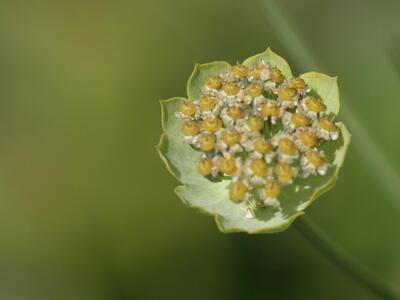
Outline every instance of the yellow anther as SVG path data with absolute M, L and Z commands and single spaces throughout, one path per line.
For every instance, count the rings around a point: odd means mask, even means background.
M 310 119 L 306 116 L 302 114 L 296 113 L 295 113 L 292 115 L 291 122 L 295 127 L 305 127 L 309 125 L 310 123 Z
M 219 161 L 219 165 L 220 171 L 229 175 L 233 175 L 237 172 L 237 168 L 235 158 L 231 157 L 222 157 Z
M 325 164 L 325 160 L 324 156 L 317 151 L 310 151 L 306 153 L 306 157 L 307 159 L 313 166 L 317 168 L 322 166 Z
M 284 137 L 279 140 L 278 145 L 280 152 L 285 155 L 294 155 L 296 152 L 297 151 L 296 147 L 290 138 Z
M 231 72 L 234 76 L 243 77 L 247 77 L 249 73 L 249 71 L 247 67 L 243 65 L 237 64 L 239 65 L 232 66 L 231 71 Z
M 271 68 L 270 71 L 270 80 L 275 83 L 282 83 L 284 81 L 284 77 L 281 72 L 281 71 L 276 68 Z
M 262 94 L 263 88 L 260 84 L 255 83 L 251 83 L 248 87 L 248 89 L 247 93 L 250 97 L 254 98 L 260 96 Z
M 266 163 L 261 159 L 253 159 L 250 164 L 250 168 L 255 175 L 259 177 L 263 177 L 267 176 L 268 171 L 268 167 Z
M 240 90 L 240 87 L 238 83 L 233 81 L 228 81 L 230 82 L 226 82 L 223 86 L 223 88 L 227 95 L 233 96 L 238 94 Z
M 199 105 L 201 110 L 204 111 L 211 111 L 215 108 L 216 104 L 216 100 L 215 97 L 209 94 L 203 94 L 200 98 Z
M 322 101 L 315 98 L 313 97 L 311 97 L 306 100 L 306 105 L 307 109 L 313 112 L 318 113 L 322 112 L 326 110 L 326 106 Z
M 264 122 L 262 118 L 257 116 L 253 116 L 248 119 L 247 124 L 250 129 L 255 132 L 260 131 L 263 127 Z
M 210 134 L 205 134 L 201 136 L 199 140 L 199 148 L 203 151 L 209 151 L 214 150 L 216 141 L 216 137 L 214 135 Z
M 221 76 L 217 75 L 214 75 L 207 78 L 206 83 L 207 86 L 212 89 L 220 89 L 223 83 L 223 78 Z
M 276 180 L 270 180 L 265 184 L 264 189 L 264 191 L 265 195 L 269 198 L 276 198 L 279 196 L 280 192 L 280 186 L 278 181 Z
M 238 131 L 234 130 L 226 130 L 221 134 L 221 138 L 223 142 L 230 146 L 232 146 L 238 144 L 241 138 L 241 134 Z
M 207 132 L 215 132 L 222 128 L 222 122 L 220 118 L 216 117 L 217 118 L 212 117 L 208 117 L 202 121 L 202 129 Z
M 337 131 L 337 129 L 336 125 L 332 121 L 327 118 L 321 118 L 318 123 L 320 128 L 321 128 L 327 131 L 332 132 Z
M 285 184 L 290 182 L 294 176 L 295 175 L 294 172 L 293 168 L 287 163 L 285 162 L 279 162 L 275 167 L 275 173 L 279 180 L 279 182 Z
M 212 169 L 213 165 L 212 160 L 209 158 L 203 158 L 199 160 L 198 165 L 198 172 L 203 176 L 207 176 L 211 174 L 212 173 Z
M 244 118 L 246 114 L 244 109 L 242 107 L 238 106 L 233 106 L 228 109 L 228 114 L 232 119 L 237 120 Z
M 305 82 L 302 78 L 296 77 L 295 77 L 290 80 L 290 84 L 289 85 L 290 87 L 295 89 L 298 90 L 304 89 L 306 87 L 306 83 Z
M 198 134 L 200 130 L 200 126 L 197 122 L 193 121 L 187 121 L 182 124 L 181 131 L 183 135 L 188 136 L 194 136 Z
M 268 102 L 261 107 L 261 114 L 265 117 L 278 117 L 280 112 L 278 104 L 274 102 Z
M 232 183 L 230 187 L 230 199 L 234 201 L 241 201 L 245 200 L 246 195 L 248 188 L 246 184 L 244 182 L 240 181 L 235 181 L 237 182 Z
M 257 64 L 259 65 L 255 65 L 251 70 L 251 75 L 253 78 L 257 80 L 261 79 L 261 75 L 265 67 L 261 65 Z
M 301 143 L 307 147 L 311 148 L 317 145 L 318 141 L 317 137 L 316 136 L 313 132 L 309 131 L 302 131 L 299 135 L 299 139 Z
M 278 92 L 278 97 L 285 101 L 292 101 L 294 97 L 296 94 L 296 90 L 292 88 L 288 87 L 282 87 Z
M 273 146 L 271 142 L 262 138 L 259 138 L 254 141 L 253 146 L 255 150 L 256 151 L 263 154 L 267 154 L 272 152 L 273 150 Z
M 192 101 L 186 100 L 182 102 L 179 109 L 179 112 L 183 114 L 183 115 L 190 116 L 190 117 L 195 115 L 196 113 L 196 106 Z

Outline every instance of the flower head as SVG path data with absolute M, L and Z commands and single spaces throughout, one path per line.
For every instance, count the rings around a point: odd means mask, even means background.
M 294 77 L 285 61 L 268 49 L 265 53 L 259 54 L 233 66 L 223 62 L 218 62 L 197 66 L 189 81 L 187 99 L 176 98 L 163 105 L 167 115 L 166 122 L 164 114 L 164 128 L 168 137 L 168 144 L 162 139 L 159 149 L 170 169 L 185 186 L 181 187 L 178 193 L 184 200 L 217 216 L 218 225 L 225 230 L 243 230 L 249 232 L 272 232 L 285 229 L 314 199 L 315 195 L 332 186 L 343 160 L 349 141 L 349 134 L 343 124 L 334 122 L 339 106 L 336 79 L 322 74 L 309 73 Z

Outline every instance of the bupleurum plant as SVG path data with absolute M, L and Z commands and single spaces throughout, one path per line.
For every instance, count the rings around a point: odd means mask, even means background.
M 164 132 L 157 148 L 168 169 L 183 185 L 177 187 L 176 192 L 185 203 L 215 216 L 219 228 L 225 232 L 244 231 L 250 233 L 278 232 L 287 228 L 315 199 L 334 185 L 350 142 L 350 135 L 344 124 L 336 120 L 340 105 L 337 78 L 314 72 L 293 76 L 288 63 L 269 49 L 234 65 L 221 61 L 196 65 L 187 85 L 187 98 L 176 97 L 162 102 L 162 124 Z

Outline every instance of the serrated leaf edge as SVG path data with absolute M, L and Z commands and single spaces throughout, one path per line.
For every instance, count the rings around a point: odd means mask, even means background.
M 269 47 L 264 51 L 264 52 L 256 54 L 244 60 L 242 64 L 246 66 L 250 66 L 249 62 L 252 60 L 261 56 L 266 55 L 272 54 L 272 56 L 276 56 L 279 59 L 286 65 L 288 72 L 288 74 L 283 74 L 288 78 L 294 77 L 293 76 L 292 71 L 290 65 L 286 60 L 286 59 L 281 56 L 277 54 Z

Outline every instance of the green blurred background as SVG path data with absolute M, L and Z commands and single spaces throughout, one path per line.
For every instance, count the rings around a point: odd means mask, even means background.
M 154 299 L 377 299 L 324 258 L 292 228 L 283 233 L 271 235 L 221 234 L 211 218 L 183 205 L 172 190 L 178 184 L 167 172 L 154 149 L 161 131 L 159 99 L 185 94 L 185 85 L 194 63 L 222 59 L 235 63 L 270 46 L 289 61 L 297 74 L 312 69 L 298 57 L 303 55 L 285 44 L 286 37 L 269 16 L 272 12 L 256 1 L 233 0 L 73 1 L 35 1 L 1 0 L 0 21 L 0 299 L 97 299 L 101 300 Z M 398 172 L 400 165 L 399 115 L 400 111 L 400 0 L 346 0 L 280 0 L 280 7 L 297 34 L 321 65 L 318 71 L 337 76 L 344 95 L 342 113 L 353 134 L 353 143 L 336 187 L 314 204 L 307 212 L 328 234 L 348 251 L 396 286 L 400 286 L 400 184 Z

